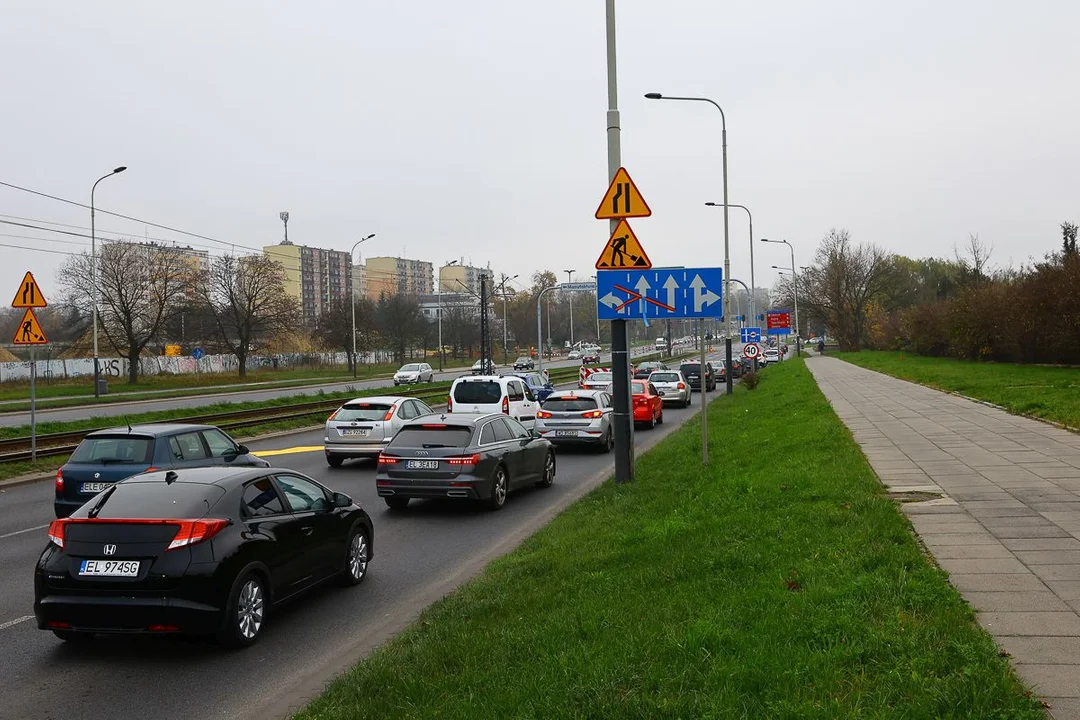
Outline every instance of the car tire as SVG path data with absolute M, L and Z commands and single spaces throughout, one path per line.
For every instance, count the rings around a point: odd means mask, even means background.
M 663 412 L 662 409 L 656 421 L 656 424 L 659 425 L 663 424 L 664 420 L 663 416 Z
M 604 439 L 601 446 L 601 451 L 604 453 L 610 453 L 614 448 L 614 439 L 613 432 L 610 428 Z
M 338 468 L 342 466 L 344 459 L 339 457 L 330 456 L 326 456 L 326 461 L 329 467 L 334 468 Z
M 691 405 L 691 394 L 688 394 L 688 395 L 683 405 L 684 408 L 689 408 Z
M 553 484 L 556 472 L 556 463 L 555 454 L 549 450 L 546 456 L 543 472 L 541 480 L 535 483 L 536 487 L 541 488 L 550 488 Z
M 52 630 L 54 635 L 61 640 L 71 643 L 85 643 L 93 640 L 96 636 L 92 633 L 67 630 Z
M 365 531 L 362 527 L 357 526 L 352 529 L 346 540 L 344 564 L 340 577 L 340 583 L 344 586 L 352 586 L 359 585 L 366 578 L 370 552 L 369 540 Z
M 394 495 L 384 497 L 384 500 L 389 509 L 394 510 L 405 510 L 408 506 L 410 498 L 401 496 Z
M 239 574 L 230 592 L 226 605 L 224 622 L 217 634 L 218 643 L 230 648 L 242 648 L 252 645 L 260 636 L 265 623 L 268 605 L 266 582 L 260 574 L 252 570 L 245 570 Z
M 484 502 L 486 508 L 492 511 L 496 511 L 504 507 L 506 500 L 509 485 L 508 476 L 505 467 L 500 464 L 495 469 L 492 476 L 490 495 Z
M 653 429 L 655 426 L 655 417 L 650 417 L 650 419 L 645 425 L 646 429 Z

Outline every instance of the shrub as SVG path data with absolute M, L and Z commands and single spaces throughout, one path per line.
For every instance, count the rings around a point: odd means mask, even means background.
M 741 380 L 741 384 L 745 386 L 748 390 L 752 390 L 756 388 L 760 381 L 760 375 L 756 372 L 751 371 L 743 373 Z

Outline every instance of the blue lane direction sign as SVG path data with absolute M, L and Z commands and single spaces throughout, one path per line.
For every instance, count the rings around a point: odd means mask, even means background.
M 197 347 L 192 350 L 191 356 L 196 360 L 199 360 L 205 356 L 205 352 L 201 347 Z
M 761 340 L 761 331 L 760 327 L 746 327 L 741 329 L 740 333 L 741 335 L 741 342 L 745 344 L 748 343 L 759 343 Z
M 646 270 L 602 270 L 597 272 L 598 318 L 604 320 L 629 319 L 641 318 L 645 320 L 699 318 L 718 318 L 722 316 L 722 268 L 655 268 Z

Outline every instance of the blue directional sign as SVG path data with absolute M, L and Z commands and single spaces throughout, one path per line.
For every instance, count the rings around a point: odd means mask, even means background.
M 741 342 L 745 344 L 750 343 L 759 343 L 761 340 L 761 331 L 760 327 L 746 327 L 741 329 L 740 333 L 741 335 Z
M 197 347 L 192 350 L 191 356 L 198 361 L 205 355 L 205 351 L 201 347 Z
M 642 319 L 646 322 L 659 319 L 718 318 L 722 316 L 722 268 L 655 268 L 646 270 L 602 270 L 597 272 L 598 318 L 605 320 L 628 319 Z

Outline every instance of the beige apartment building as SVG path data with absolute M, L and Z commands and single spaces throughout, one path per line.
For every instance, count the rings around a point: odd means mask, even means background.
M 429 262 L 395 257 L 370 257 L 365 262 L 363 284 L 364 293 L 368 298 L 377 301 L 381 295 L 389 295 L 405 294 L 415 296 L 430 294 L 434 291 L 433 284 L 433 264 Z
M 350 290 L 353 280 L 353 269 L 352 260 L 348 252 L 298 245 L 283 240 L 280 244 L 263 247 L 263 251 L 270 258 L 282 264 L 285 275 L 285 288 L 287 293 L 298 300 L 302 309 L 305 325 L 316 328 L 318 319 L 324 312 L 341 303 L 348 303 L 351 299 Z

